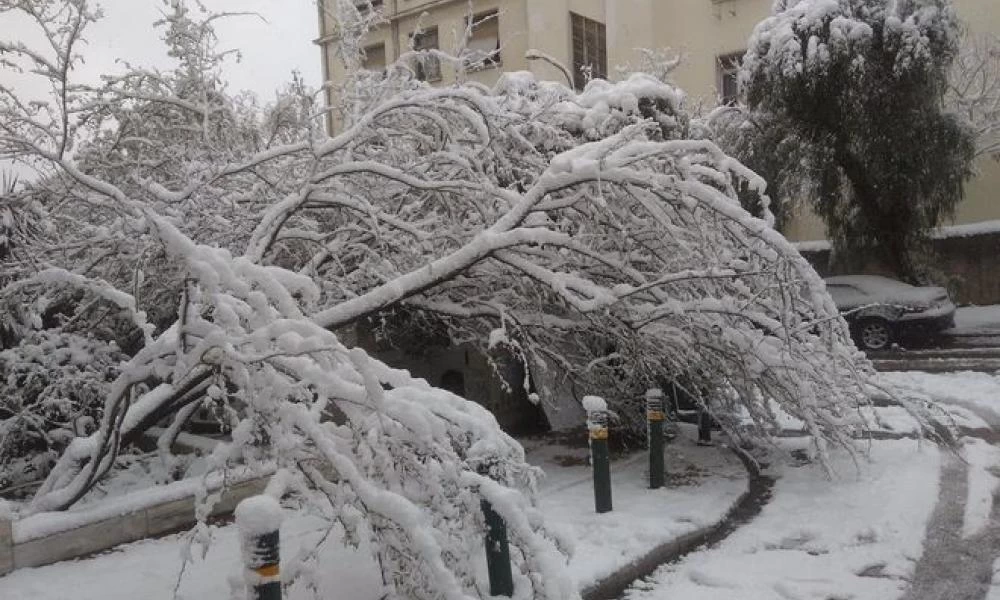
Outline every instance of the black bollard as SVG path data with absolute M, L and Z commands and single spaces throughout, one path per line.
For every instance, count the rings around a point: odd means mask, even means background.
M 506 526 L 501 516 L 493 510 L 492 506 L 487 500 L 482 500 L 481 505 L 487 527 L 485 544 L 490 591 L 491 596 L 503 596 L 512 597 L 514 590 L 508 540 Z
M 280 574 L 280 563 L 279 528 L 281 517 L 280 505 L 271 497 L 262 495 L 248 498 L 240 502 L 235 511 L 237 527 L 239 531 L 245 564 L 248 593 L 248 600 L 281 600 L 282 594 Z
M 665 476 L 664 453 L 664 432 L 663 428 L 665 416 L 663 409 L 663 395 L 660 389 L 648 389 L 645 396 L 647 413 L 647 425 L 649 456 L 649 489 L 658 489 L 664 485 Z
M 608 414 L 606 404 L 603 399 L 595 396 L 584 397 L 584 406 L 588 413 L 588 425 L 590 440 L 591 458 L 593 469 L 595 500 L 595 508 L 597 513 L 603 513 L 612 511 L 612 494 L 610 476 L 610 457 L 608 443 Z
M 713 422 L 710 414 L 704 407 L 700 407 L 698 414 L 698 438 L 697 445 L 710 446 L 712 445 L 711 432 Z

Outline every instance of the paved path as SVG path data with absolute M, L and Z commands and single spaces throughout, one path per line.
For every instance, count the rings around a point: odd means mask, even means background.
M 923 556 L 916 564 L 911 586 L 901 600 L 984 600 L 990 591 L 994 562 L 1000 554 L 1000 497 L 994 496 L 989 524 L 976 535 L 966 538 L 962 537 L 964 513 L 968 494 L 968 464 L 953 454 L 945 453 L 942 469 L 938 503 L 928 525 Z M 1000 420 L 995 414 L 961 402 L 962 407 L 972 410 L 992 427 L 992 431 L 968 432 L 998 446 L 997 432 L 1000 432 Z

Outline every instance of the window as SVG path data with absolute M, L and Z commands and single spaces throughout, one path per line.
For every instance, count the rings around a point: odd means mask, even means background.
M 470 67 L 487 69 L 501 67 L 499 28 L 499 14 L 496 10 L 472 16 L 471 24 L 471 34 L 467 42 L 467 48 L 469 55 L 466 60 Z
M 745 53 L 739 52 L 718 57 L 717 60 L 717 88 L 719 97 L 723 104 L 730 105 L 736 104 L 739 98 L 738 79 L 738 74 L 742 58 Z
M 573 84 L 578 90 L 583 88 L 590 78 L 607 78 L 607 68 L 606 28 L 604 24 L 570 12 L 572 24 Z
M 370 11 L 379 12 L 383 12 L 383 0 L 360 0 L 354 4 L 362 15 L 367 15 Z
M 440 61 L 439 57 L 432 54 L 426 54 L 421 56 L 415 61 L 414 68 L 415 75 L 419 80 L 432 82 L 441 80 L 441 74 Z M 413 45 L 413 49 L 417 51 L 424 51 L 438 49 L 438 31 L 437 26 L 425 29 L 417 33 L 412 33 L 411 38 Z
M 364 49 L 364 60 L 362 66 L 365 70 L 374 71 L 384 71 L 386 64 L 385 43 L 369 46 Z

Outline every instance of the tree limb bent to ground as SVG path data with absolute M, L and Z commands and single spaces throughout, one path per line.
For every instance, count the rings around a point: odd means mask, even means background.
M 549 369 L 611 399 L 625 415 L 636 410 L 627 393 L 667 378 L 689 382 L 693 392 L 712 396 L 712 410 L 745 414 L 748 426 L 732 432 L 765 439 L 788 413 L 803 422 L 824 465 L 831 445 L 854 451 L 873 373 L 813 269 L 771 225 L 765 199 L 760 220 L 740 208 L 736 191 L 744 185 L 763 191 L 763 181 L 708 140 L 697 138 L 677 88 L 642 74 L 615 83 L 593 80 L 582 93 L 520 73 L 506 74 L 494 88 L 471 85 L 434 89 L 416 81 L 398 64 L 382 79 L 357 72 L 345 92 L 340 132 L 328 138 L 317 125 L 322 115 L 299 85 L 266 111 L 219 88 L 220 61 L 182 4 L 166 17 L 167 39 L 183 67 L 170 74 L 132 68 L 94 88 L 70 80 L 80 30 L 97 16 L 85 1 L 43 4 L 6 1 L 0 9 L 24 11 L 44 30 L 58 57 L 54 59 L 11 42 L 2 47 L 53 85 L 54 98 L 31 104 L 10 93 L 0 97 L 0 156 L 31 162 L 46 175 L 32 186 L 57 226 L 31 245 L 35 262 L 10 265 L 15 279 L 0 291 L 0 301 L 74 291 L 90 302 L 72 304 L 62 327 L 97 326 L 91 303 L 110 309 L 138 342 L 109 386 L 95 431 L 71 440 L 29 506 L 32 511 L 62 510 L 79 501 L 112 467 L 124 443 L 159 422 L 174 436 L 197 405 L 214 405 L 229 416 L 233 437 L 208 459 L 214 472 L 238 465 L 276 469 L 270 493 L 299 495 L 377 554 L 390 595 L 465 598 L 486 595 L 476 574 L 481 498 L 489 499 L 510 529 L 518 597 L 567 598 L 577 594 L 562 571 L 564 544 L 545 527 L 531 500 L 537 473 L 487 410 L 345 346 L 333 331 L 390 310 L 406 310 L 445 325 L 453 339 L 510 348 L 533 369 Z M 345 23 L 362 17 L 350 1 L 336 4 Z

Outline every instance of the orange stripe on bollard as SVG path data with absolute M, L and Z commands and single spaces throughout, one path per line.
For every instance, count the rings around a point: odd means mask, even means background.
M 270 565 L 264 565 L 255 569 L 254 568 L 255 573 L 261 577 L 275 577 L 279 576 L 280 569 L 278 564 L 274 564 Z
M 605 427 L 601 429 L 591 429 L 590 434 L 591 439 L 596 440 L 608 440 L 608 431 Z

